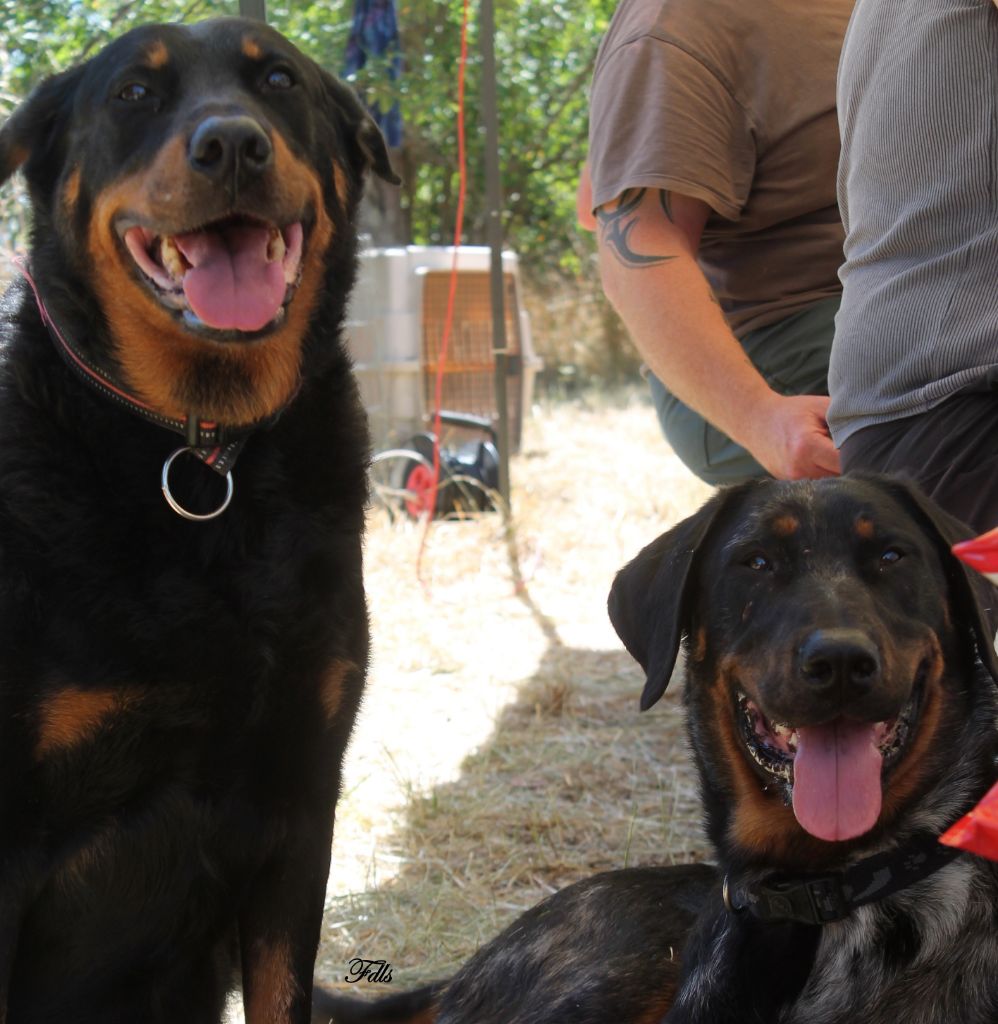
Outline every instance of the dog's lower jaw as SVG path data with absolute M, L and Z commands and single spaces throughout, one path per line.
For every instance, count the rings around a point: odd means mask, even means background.
M 757 703 L 741 690 L 736 691 L 735 707 L 744 753 L 765 787 L 775 786 L 786 806 L 793 806 L 800 825 L 817 837 L 831 841 L 855 838 L 874 826 L 881 812 L 881 791 L 895 765 L 901 760 L 916 729 L 928 669 L 924 663 L 919 668 L 909 700 L 897 715 L 885 721 L 865 725 L 844 720 L 819 727 L 799 727 L 770 720 Z M 825 820 L 833 812 L 824 806 L 830 798 L 825 792 L 834 780 L 822 780 L 830 771 L 839 774 L 839 768 L 845 769 L 847 779 L 836 799 L 843 798 L 856 804 L 856 815 L 851 815 L 847 804 L 838 825 Z M 822 750 L 829 742 L 842 749 L 838 759 L 846 761 L 836 769 L 834 752 Z M 796 769 L 799 755 L 801 768 L 808 767 L 807 777 Z M 808 779 L 794 792 L 799 777 Z M 863 758 L 870 762 L 864 767 L 860 764 Z
M 305 231 L 300 221 L 280 227 L 242 217 L 229 217 L 200 230 L 174 235 L 161 235 L 146 227 L 122 225 L 118 236 L 134 263 L 134 270 L 155 301 L 176 316 L 184 328 L 208 340 L 229 342 L 260 338 L 280 326 L 301 281 Z M 231 302 L 217 294 L 220 290 L 232 291 Z

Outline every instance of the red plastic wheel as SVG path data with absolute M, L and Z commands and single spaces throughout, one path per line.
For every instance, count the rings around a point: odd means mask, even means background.
M 411 470 L 406 478 L 404 488 L 414 496 L 405 500 L 405 506 L 409 515 L 415 519 L 432 511 L 432 506 L 434 475 L 432 469 L 417 463 Z

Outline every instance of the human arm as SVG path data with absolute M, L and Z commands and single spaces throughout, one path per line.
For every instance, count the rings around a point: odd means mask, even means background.
M 592 211 L 592 185 L 588 161 L 583 164 L 580 174 L 576 195 L 576 211 L 577 221 L 580 227 L 587 231 L 597 231 L 597 221 Z
M 752 364 L 731 331 L 695 258 L 710 208 L 699 199 L 651 188 L 629 190 L 597 210 L 599 259 L 604 290 L 625 323 L 642 357 L 656 376 L 678 398 L 748 450 L 775 477 L 787 479 L 836 475 L 840 471 L 839 456 L 829 435 L 825 417 L 829 400 L 823 396 L 784 396 L 772 390 Z

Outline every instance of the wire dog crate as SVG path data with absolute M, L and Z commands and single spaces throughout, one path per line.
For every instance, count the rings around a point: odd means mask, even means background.
M 449 292 L 453 247 L 408 247 L 368 250 L 362 253 L 359 277 L 348 318 L 347 339 L 376 449 L 391 448 L 426 427 L 434 410 L 436 384 Z M 458 271 L 453 328 L 443 371 L 441 408 L 449 411 L 480 417 L 494 424 L 497 419 L 488 248 L 465 246 L 458 249 Z M 503 253 L 505 314 L 510 373 L 507 380 L 510 449 L 518 450 L 524 418 L 531 406 L 534 378 L 540 364 L 532 349 L 528 318 L 520 300 L 519 269 L 515 254 Z
M 492 316 L 489 272 L 465 269 L 459 272 L 455 296 L 454 322 L 441 382 L 441 408 L 494 420 L 496 403 Z M 428 411 L 434 408 L 441 347 L 443 342 L 450 285 L 450 271 L 426 271 L 423 281 L 422 350 L 424 406 Z M 518 450 L 522 433 L 524 390 L 522 378 L 522 344 L 517 279 L 514 273 L 504 271 L 505 331 L 514 369 L 507 378 L 507 401 L 511 449 Z

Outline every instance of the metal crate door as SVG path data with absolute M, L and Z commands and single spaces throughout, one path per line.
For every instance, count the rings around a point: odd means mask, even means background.
M 441 407 L 445 410 L 481 416 L 496 422 L 495 369 L 492 347 L 492 318 L 489 273 L 484 271 L 459 270 L 455 299 L 454 323 L 443 375 Z M 430 413 L 434 410 L 436 381 L 450 286 L 450 273 L 447 269 L 426 271 L 423 283 L 422 323 L 422 366 L 425 407 Z M 512 452 L 519 450 L 522 428 L 523 402 L 520 318 L 515 275 L 504 273 L 504 298 L 509 371 L 507 381 L 507 396 L 509 420 L 509 440 Z
M 487 270 L 459 270 L 457 292 L 454 296 L 454 317 L 441 388 L 441 408 L 449 412 L 468 413 L 496 422 L 495 395 L 495 361 L 492 355 L 492 308 Z M 433 412 L 437 376 L 450 281 L 450 270 L 427 270 L 423 284 L 423 392 L 426 411 Z M 506 386 L 510 423 L 510 450 L 519 451 L 523 420 L 523 392 L 521 371 L 520 312 L 514 273 L 504 273 L 507 341 L 510 371 Z

